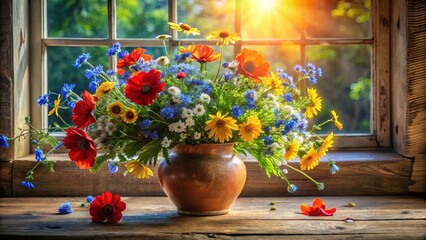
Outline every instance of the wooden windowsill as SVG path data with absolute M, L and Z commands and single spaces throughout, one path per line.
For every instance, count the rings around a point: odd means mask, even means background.
M 290 171 L 288 177 L 292 183 L 298 186 L 297 192 L 291 195 L 287 191 L 287 185 L 283 180 L 273 176 L 268 178 L 255 160 L 245 160 L 247 171 L 247 180 L 241 196 L 247 197 L 272 196 L 331 195 L 381 195 L 410 193 L 408 187 L 414 183 L 411 179 L 413 160 L 388 151 L 346 151 L 344 152 L 331 152 L 329 155 L 332 160 L 336 161 L 341 170 L 334 175 L 330 174 L 327 160 L 323 159 L 316 169 L 308 172 L 314 179 L 325 184 L 325 190 L 319 191 L 313 183 L 300 174 Z M 122 165 L 116 174 L 110 174 L 106 163 L 98 173 L 94 174 L 86 170 L 81 170 L 71 162 L 66 154 L 50 155 L 51 160 L 57 161 L 55 165 L 55 173 L 49 173 L 45 167 L 41 166 L 37 169 L 34 182 L 36 189 L 27 190 L 19 184 L 24 179 L 27 172 L 35 164 L 34 156 L 30 155 L 12 162 L 12 186 L 13 191 L 12 196 L 31 197 L 53 197 L 94 195 L 106 191 L 113 191 L 125 196 L 165 196 L 158 182 L 156 175 L 156 168 L 153 166 L 154 177 L 147 179 L 136 179 L 129 174 L 124 176 L 125 169 Z M 291 165 L 298 167 L 298 161 L 290 161 Z
M 249 198 L 238 198 L 228 215 L 204 217 L 191 217 L 177 214 L 174 205 L 165 197 L 121 197 L 127 205 L 127 209 L 123 213 L 124 217 L 120 223 L 113 225 L 109 225 L 91 222 L 87 205 L 81 208 L 81 203 L 85 201 L 85 197 L 59 198 L 0 198 L 0 235 L 2 239 L 47 239 L 208 239 L 212 238 L 225 239 L 358 239 L 424 239 L 426 235 L 426 206 L 424 198 L 413 196 L 348 196 L 322 197 L 328 209 L 336 206 L 337 210 L 334 216 L 324 217 L 310 217 L 300 214 L 300 203 L 311 204 L 315 197 Z M 65 201 L 71 201 L 74 212 L 66 215 L 57 215 L 57 208 Z M 270 202 L 275 202 L 276 210 L 271 210 Z M 355 203 L 356 207 L 348 207 L 347 203 Z

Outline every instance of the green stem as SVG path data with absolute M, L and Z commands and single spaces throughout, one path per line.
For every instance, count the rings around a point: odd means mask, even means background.
M 318 185 L 318 182 L 304 172 L 298 169 L 293 167 L 290 165 L 285 165 L 289 168 L 301 174 L 307 178 L 311 181 L 316 185 Z
M 220 60 L 217 72 L 215 76 L 213 81 L 215 82 L 219 79 L 217 79 L 219 75 L 220 70 L 222 63 L 223 56 L 222 58 L 222 56 L 224 43 L 222 42 L 220 49 Z

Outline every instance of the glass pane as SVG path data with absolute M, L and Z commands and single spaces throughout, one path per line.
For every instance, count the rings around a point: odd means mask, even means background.
M 242 39 L 263 39 L 267 38 L 290 39 L 299 38 L 300 36 L 301 10 L 299 0 L 246 0 L 242 2 L 242 20 L 241 24 L 242 28 Z
M 74 68 L 72 65 L 77 57 L 83 53 L 90 53 L 91 57 L 89 61 L 92 65 L 96 66 L 100 64 L 103 65 L 103 69 L 105 72 L 108 68 L 108 57 L 105 55 L 106 47 L 48 47 L 48 90 L 54 92 L 59 93 L 64 83 L 75 84 L 74 92 L 81 95 L 84 90 L 88 90 L 89 80 L 85 78 L 85 70 L 89 66 L 84 65 L 79 69 Z M 72 125 L 71 116 L 72 114 L 71 109 L 60 109 L 61 117 L 68 123 Z M 48 123 L 51 124 L 55 122 L 61 125 L 64 125 L 60 119 L 59 119 L 54 115 L 49 116 Z M 50 95 L 49 103 L 53 103 L 57 96 L 55 95 Z M 50 111 L 52 106 L 48 106 Z
M 270 71 L 274 71 L 278 68 L 282 68 L 285 72 L 290 73 L 296 64 L 301 64 L 300 53 L 300 47 L 293 45 L 269 46 L 258 46 L 244 45 L 243 48 L 247 48 L 256 50 L 265 57 L 270 64 Z
M 161 34 L 168 34 L 168 0 L 116 0 L 117 8 L 116 7 L 117 20 L 117 36 L 120 38 L 153 38 Z
M 47 0 L 47 15 L 48 37 L 58 37 L 81 38 L 106 38 L 108 35 L 107 25 L 108 27 L 107 12 L 107 0 Z
M 306 49 L 307 57 L 307 61 L 312 63 L 317 67 L 323 68 L 323 76 L 318 78 L 318 82 L 316 86 L 319 95 L 323 97 L 323 108 L 317 119 L 318 124 L 332 117 L 329 110 L 335 110 L 339 116 L 339 120 L 343 123 L 344 129 L 337 133 L 371 133 L 371 69 L 370 65 L 371 59 L 371 47 L 363 45 L 349 45 L 345 46 L 308 46 Z M 334 128 L 333 124 L 327 124 L 321 130 L 328 131 Z
M 201 35 L 197 37 L 197 36 L 190 35 L 186 37 L 186 35 L 182 36 L 185 38 L 199 38 L 203 38 L 213 31 L 235 31 L 234 25 L 235 17 L 235 0 L 178 0 L 178 22 L 182 22 L 188 24 L 192 27 L 196 28 L 201 31 Z
M 306 29 L 308 37 L 323 37 L 348 38 L 369 37 L 371 32 L 370 29 L 370 0 L 320 0 L 322 1 L 314 0 L 306 0 L 305 8 L 306 12 Z

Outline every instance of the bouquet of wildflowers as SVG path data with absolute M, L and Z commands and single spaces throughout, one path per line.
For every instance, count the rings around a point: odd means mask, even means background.
M 290 193 L 297 189 L 286 176 L 287 169 L 302 173 L 321 189 L 325 187 L 304 172 L 315 168 L 333 145 L 333 131 L 324 137 L 315 133 L 323 124 L 334 123 L 339 130 L 343 128 L 335 112 L 331 111 L 329 121 L 315 125 L 308 122 L 322 110 L 322 100 L 314 87 L 299 89 L 300 82 L 305 81 L 314 85 L 322 74 L 322 70 L 309 63 L 305 68 L 297 64 L 291 74 L 282 69 L 270 70 L 270 64 L 258 51 L 244 48 L 234 59 L 223 59 L 223 46 L 234 43 L 240 39 L 235 33 L 220 31 L 208 34 L 207 39 L 217 40 L 221 50 L 217 53 L 212 47 L 201 45 L 180 46 L 180 41 L 173 57 L 165 43 L 171 36 L 161 35 L 156 38 L 164 43 L 164 55 L 155 58 L 139 47 L 130 52 L 122 50 L 118 42 L 105 52 L 109 57 L 117 57 L 117 69 L 104 71 L 103 66 L 90 64 L 90 53 L 82 53 L 72 65 L 76 68 L 85 68 L 85 75 L 90 81 L 87 92 L 77 93 L 73 91 L 75 84 L 64 84 L 60 93 L 50 92 L 39 97 L 38 104 L 50 107 L 49 115 L 54 114 L 60 118 L 62 109 L 72 108 L 72 126 L 61 127 L 57 125 L 41 130 L 32 128 L 28 120 L 29 129 L 21 130 L 21 134 L 14 139 L 30 136 L 34 140 L 36 165 L 28 173 L 22 184 L 29 188 L 33 187 L 34 168 L 43 163 L 53 170 L 53 163 L 47 156 L 63 145 L 69 150 L 69 158 L 80 168 L 96 172 L 104 163 L 108 163 L 111 172 L 116 172 L 121 162 L 129 172 L 138 178 L 146 178 L 153 175 L 148 165 L 155 165 L 160 157 L 168 159 L 170 151 L 176 144 L 235 143 L 234 153 L 253 156 L 268 175 L 276 175 L 286 181 Z M 171 28 L 183 34 L 199 35 L 200 31 L 186 24 L 168 23 Z M 60 142 L 52 137 L 51 132 L 64 130 L 67 136 Z M 296 158 L 300 158 L 300 167 L 296 168 L 285 163 Z M 329 159 L 330 170 L 333 175 L 339 168 Z M 43 152 L 39 146 L 46 143 L 52 147 L 49 152 Z M 9 138 L 1 136 L 1 147 L 7 147 Z M 218 69 L 209 69 L 209 63 L 219 61 Z

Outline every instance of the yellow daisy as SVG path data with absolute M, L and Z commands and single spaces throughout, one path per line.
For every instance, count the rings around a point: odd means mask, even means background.
M 325 155 L 327 151 L 331 148 L 334 142 L 333 140 L 334 134 L 332 131 L 324 140 L 320 149 L 319 152 L 321 156 Z
M 261 123 L 257 116 L 250 116 L 245 123 L 239 125 L 239 135 L 246 141 L 251 141 L 255 139 L 263 132 Z
M 284 155 L 284 159 L 286 160 L 290 160 L 296 158 L 298 153 L 300 144 L 297 140 L 293 139 L 292 143 L 285 149 L 286 151 Z
M 54 104 L 53 108 L 49 111 L 48 116 L 51 116 L 54 112 L 56 116 L 59 117 L 59 113 L 58 112 L 61 99 L 61 97 L 60 99 L 61 95 L 59 93 L 58 96 L 57 100 L 54 100 Z
M 217 39 L 217 45 L 222 41 L 224 45 L 228 45 L 229 43 L 233 44 L 237 41 L 241 39 L 240 38 L 237 33 L 233 32 L 221 31 L 215 31 L 206 36 L 206 39 L 210 40 Z
M 280 76 L 277 74 L 273 72 L 272 71 L 271 76 L 262 78 L 262 83 L 266 85 L 269 89 L 273 91 L 274 95 L 278 96 L 284 93 L 284 89 L 283 82 Z
M 305 115 L 307 118 L 311 118 L 315 115 L 317 115 L 320 110 L 321 112 L 322 106 L 322 98 L 317 95 L 316 89 L 310 88 L 308 90 L 307 88 L 309 99 L 311 100 L 311 104 L 307 107 L 305 114 Z
M 100 98 L 101 98 L 110 92 L 114 89 L 114 83 L 110 82 L 102 82 L 96 90 L 96 93 L 94 94 Z
M 120 116 L 122 117 L 124 122 L 129 123 L 127 124 L 133 123 L 137 120 L 138 116 L 136 110 L 132 109 L 133 108 L 129 108 L 124 111 L 124 113 Z
M 344 129 L 343 128 L 343 127 L 342 123 L 338 120 L 338 116 L 336 112 L 333 110 L 331 110 L 331 114 L 332 114 L 333 121 L 336 127 L 340 130 Z
M 125 168 L 126 166 L 128 172 L 129 172 L 135 177 L 140 179 L 143 178 L 148 178 L 152 176 L 153 176 L 153 174 L 152 170 L 143 164 L 136 160 L 132 160 L 126 163 L 125 164 Z
M 172 22 L 168 22 L 168 26 L 169 25 L 171 29 L 178 30 L 176 31 L 182 32 L 188 36 L 191 34 L 195 36 L 196 35 L 200 35 L 200 31 L 196 28 L 192 28 L 190 25 L 183 23 L 181 23 L 177 24 Z
M 113 102 L 115 103 L 111 103 L 108 107 L 108 111 L 110 115 L 114 118 L 119 118 L 123 115 L 124 111 L 124 105 L 120 102 Z
M 310 170 L 317 166 L 319 163 L 321 157 L 322 156 L 313 149 L 315 148 L 310 148 L 310 150 L 301 158 L 300 162 L 300 166 L 301 170 Z
M 236 120 L 231 117 L 226 117 L 227 113 L 226 114 L 222 116 L 221 112 L 220 111 L 213 115 L 209 115 L 211 119 L 207 121 L 206 120 L 206 125 L 205 130 L 210 132 L 209 133 L 208 137 L 210 138 L 214 137 L 214 141 L 218 140 L 222 143 L 229 140 L 233 136 L 232 131 L 233 130 L 238 130 L 238 125 L 236 124 Z

